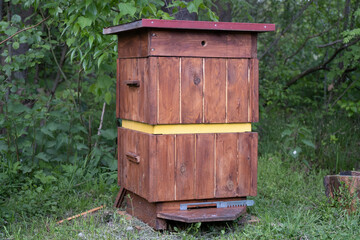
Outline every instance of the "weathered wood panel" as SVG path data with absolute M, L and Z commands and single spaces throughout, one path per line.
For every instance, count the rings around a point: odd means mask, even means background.
M 152 135 L 122 128 L 119 128 L 119 151 L 118 170 L 119 184 L 129 190 L 147 199 L 151 202 L 183 200 L 220 198 L 256 195 L 257 179 L 257 133 L 231 133 L 207 134 Z M 139 156 L 138 164 L 130 156 Z
M 216 174 L 216 188 L 215 197 L 230 197 L 237 196 L 236 190 L 238 182 L 238 172 L 237 141 L 238 135 L 235 133 L 230 133 L 228 134 L 216 134 Z
M 216 123 L 257 122 L 259 118 L 258 107 L 258 59 L 249 59 L 196 58 L 154 57 L 150 58 L 128 59 L 118 59 L 118 66 L 119 70 L 117 88 L 117 117 L 125 119 L 153 124 L 203 123 Z M 139 87 L 128 83 L 132 80 L 139 80 Z
M 203 114 L 203 62 L 201 58 L 182 58 L 181 61 L 181 123 L 202 123 L 203 117 L 202 112 Z
M 158 73 L 156 74 L 158 87 L 158 103 L 157 101 L 158 109 L 158 123 L 167 124 L 180 122 L 180 118 L 179 114 L 180 110 L 180 81 L 179 58 L 170 57 L 168 58 L 158 58 L 157 62 Z
M 122 133 L 122 128 L 118 128 L 118 137 L 117 141 L 118 145 L 118 158 L 117 163 L 118 161 L 118 174 L 117 172 L 118 180 L 118 185 L 122 187 L 124 187 L 124 168 L 123 164 L 124 146 L 123 139 L 124 137 Z
M 120 74 L 119 76 L 120 70 L 120 66 L 119 59 L 117 59 L 117 66 L 116 83 L 116 118 L 120 118 Z
M 251 156 L 250 154 L 251 160 L 250 181 L 250 189 L 249 196 L 256 196 L 257 194 L 257 179 L 258 159 L 258 133 L 254 132 L 252 133 L 248 133 L 250 137 L 251 141 L 251 147 L 250 145 L 251 151 Z
M 250 62 L 250 68 L 249 66 L 250 72 L 250 76 L 249 81 L 250 79 L 249 86 L 250 84 L 249 92 L 250 90 L 249 98 L 250 108 L 248 120 L 250 122 L 258 122 L 259 120 L 259 77 L 258 73 L 259 69 L 258 68 L 258 64 L 259 64 L 257 59 L 250 59 L 249 64 Z
M 182 135 L 176 135 L 176 157 L 175 176 L 176 196 L 175 200 L 193 199 L 194 197 L 196 182 L 196 174 L 195 176 L 197 166 L 195 160 L 195 135 L 187 134 Z
M 151 124 L 157 124 L 157 115 L 158 107 L 157 109 L 158 93 L 158 86 L 159 74 L 158 67 L 159 61 L 158 63 L 158 58 L 150 57 L 147 59 L 148 62 L 146 70 L 149 71 L 146 73 L 145 80 L 144 90 L 146 94 L 145 99 L 146 103 L 145 104 L 145 115 L 146 117 L 145 122 Z
M 214 165 L 215 156 L 214 153 L 214 134 L 196 134 L 196 173 L 195 171 L 196 180 L 195 195 L 197 199 L 213 198 L 214 196 L 215 179 L 213 178 L 215 172 Z
M 248 59 L 228 59 L 227 69 L 228 73 L 227 94 L 227 120 L 229 123 L 234 122 L 248 122 L 248 101 L 249 97 L 248 82 Z
M 150 35 L 149 50 L 148 54 L 152 56 L 164 56 L 199 57 L 214 57 L 237 58 L 251 58 L 255 57 L 253 47 L 251 33 L 237 33 L 233 32 L 219 33 L 204 31 L 187 31 L 151 30 Z
M 249 194 L 251 186 L 251 152 L 252 144 L 251 135 L 249 134 L 238 134 L 237 144 L 238 150 L 238 182 L 236 191 L 239 196 L 246 196 Z
M 154 203 L 150 203 L 145 199 L 133 193 L 129 192 L 129 197 L 130 198 L 126 197 L 126 212 L 140 219 L 148 224 L 148 225 L 157 230 L 161 230 L 166 229 L 167 225 L 165 220 L 157 218 L 157 205 Z
M 175 199 L 175 135 L 156 135 L 156 144 L 155 149 L 150 149 L 150 152 L 155 151 L 156 155 L 151 159 L 150 168 L 150 180 L 151 184 L 150 189 L 150 195 L 149 199 L 151 202 L 156 201 L 170 201 Z
M 147 29 L 142 31 L 132 32 L 128 32 L 125 34 L 119 34 L 118 37 L 118 57 L 121 58 L 127 58 L 144 57 L 148 56 L 148 33 Z
M 145 99 L 144 83 L 149 84 L 145 80 L 145 72 L 147 68 L 147 63 L 145 58 L 140 58 L 138 59 L 119 59 L 119 101 L 118 105 L 119 107 L 119 117 L 125 119 L 129 119 L 144 122 L 145 119 L 144 112 L 146 102 Z M 137 86 L 131 84 L 132 81 L 138 81 L 139 85 Z
M 204 123 L 225 123 L 226 119 L 226 59 L 216 58 L 204 58 L 205 64 L 205 69 L 204 106 Z

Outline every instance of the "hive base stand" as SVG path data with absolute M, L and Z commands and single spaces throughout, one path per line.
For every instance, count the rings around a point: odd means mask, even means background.
M 164 202 L 150 203 L 145 199 L 123 188 L 121 188 L 114 204 L 115 207 L 120 207 L 123 201 L 126 200 L 126 212 L 148 224 L 148 225 L 156 230 L 167 230 L 167 221 L 175 221 L 187 223 L 204 222 L 232 221 L 246 213 L 246 206 L 225 208 L 218 208 L 210 206 L 199 208 L 193 208 L 185 210 L 180 210 L 180 204 L 188 203 L 197 203 L 202 202 L 202 203 L 218 201 L 237 201 L 246 199 L 244 198 L 235 198 L 215 199 L 202 200 Z

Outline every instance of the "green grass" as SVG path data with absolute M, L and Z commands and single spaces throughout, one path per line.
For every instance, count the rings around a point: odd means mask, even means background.
M 258 196 L 254 197 L 255 205 L 248 208 L 249 214 L 256 216 L 261 220 L 256 224 L 241 224 L 237 221 L 219 224 L 195 224 L 177 228 L 173 231 L 157 232 L 135 218 L 127 220 L 113 209 L 110 204 L 114 201 L 115 193 L 107 184 L 101 184 L 98 179 L 78 190 L 73 190 L 69 197 L 60 199 L 69 203 L 64 205 L 63 218 L 107 203 L 107 207 L 88 217 L 83 217 L 61 224 L 55 224 L 59 219 L 59 215 L 47 218 L 38 216 L 9 224 L 1 228 L 0 239 L 357 239 L 360 234 L 360 212 L 349 215 L 343 209 L 331 207 L 324 194 L 323 177 L 328 173 L 324 171 L 304 171 L 300 164 L 292 164 L 282 161 L 280 155 L 263 155 L 259 158 L 258 181 Z

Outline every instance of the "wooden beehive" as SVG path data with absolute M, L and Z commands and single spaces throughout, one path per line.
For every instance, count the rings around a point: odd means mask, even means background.
M 257 24 L 209 22 L 177 21 L 144 19 L 139 21 L 104 29 L 104 34 L 118 34 L 117 85 L 117 103 L 116 114 L 123 124 L 118 129 L 118 183 L 122 188 L 122 195 L 126 190 L 130 195 L 127 211 L 143 220 L 156 229 L 166 229 L 166 219 L 187 222 L 233 220 L 245 211 L 245 207 L 219 208 L 213 207 L 219 202 L 232 202 L 256 195 L 257 189 L 257 133 L 251 132 L 251 122 L 258 122 L 258 81 L 257 32 L 274 31 L 274 24 Z M 187 210 L 180 210 L 182 204 L 189 204 L 197 209 Z

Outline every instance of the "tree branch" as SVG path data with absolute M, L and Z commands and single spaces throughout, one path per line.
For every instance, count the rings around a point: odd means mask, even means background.
M 344 42 L 343 41 L 343 39 L 340 39 L 326 44 L 316 46 L 319 48 L 323 48 L 334 45 L 338 43 Z
M 347 44 L 345 44 L 334 52 L 332 56 L 327 60 L 325 62 L 318 65 L 314 67 L 308 69 L 304 71 L 290 80 L 286 85 L 284 88 L 284 90 L 288 89 L 291 85 L 295 84 L 297 81 L 305 76 L 317 71 L 326 69 L 327 65 L 332 61 L 333 61 L 338 54 L 347 48 L 355 44 L 360 41 L 360 38 L 359 38 Z
M 27 31 L 28 30 L 36 27 L 47 20 L 47 18 L 48 20 L 50 16 L 47 17 L 35 25 L 22 29 L 10 36 L 6 39 L 0 42 L 0 45 L 6 42 L 11 39 L 18 34 L 24 31 Z
M 351 82 L 347 88 L 346 88 L 342 94 L 340 94 L 340 95 L 332 104 L 330 108 L 332 108 L 344 95 L 351 87 L 352 86 L 356 83 L 358 79 L 355 79 L 352 83 Z
M 310 5 L 314 0 L 309 0 L 306 5 L 294 16 L 288 25 L 284 28 L 280 34 L 270 45 L 267 49 L 259 58 L 259 60 L 263 57 L 268 54 L 268 53 L 274 45 L 276 45 L 282 36 L 290 29 L 293 24 L 304 12 Z
M 288 60 L 298 54 L 305 46 L 307 42 L 311 39 L 321 36 L 326 33 L 330 31 L 333 28 L 330 28 L 320 33 L 315 34 L 307 37 L 300 47 L 291 55 L 284 60 L 284 64 L 286 64 Z

